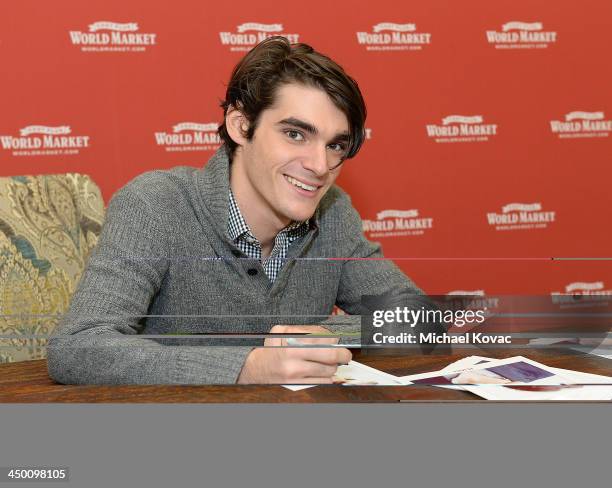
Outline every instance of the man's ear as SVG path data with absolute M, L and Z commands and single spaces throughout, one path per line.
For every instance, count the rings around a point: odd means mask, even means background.
M 226 112 L 225 121 L 228 134 L 236 144 L 243 146 L 248 142 L 247 135 L 249 124 L 247 119 L 239 109 L 231 105 Z

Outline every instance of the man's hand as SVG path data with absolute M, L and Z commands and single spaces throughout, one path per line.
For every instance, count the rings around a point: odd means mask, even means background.
M 339 364 L 346 364 L 351 360 L 352 354 L 348 349 L 336 347 L 325 347 L 325 345 L 338 344 L 338 338 L 319 338 L 299 337 L 299 343 L 307 345 L 319 345 L 323 347 L 269 347 L 273 346 L 287 346 L 286 338 L 269 338 L 264 341 L 264 347 L 254 349 L 247 357 L 237 382 L 241 384 L 275 383 L 280 384 L 286 383 L 293 384 L 331 384 Z M 330 334 L 329 330 L 319 326 L 293 326 L 277 325 L 271 328 L 270 333 L 283 334 L 301 333 L 320 334 Z

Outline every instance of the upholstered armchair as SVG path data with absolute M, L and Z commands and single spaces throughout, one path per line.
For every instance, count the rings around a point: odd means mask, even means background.
M 98 187 L 88 176 L 72 173 L 59 175 L 0 177 L 0 363 L 45 358 L 46 354 L 46 338 L 56 326 L 61 315 L 66 311 L 73 293 L 85 266 L 90 252 L 97 242 L 104 216 L 104 203 Z

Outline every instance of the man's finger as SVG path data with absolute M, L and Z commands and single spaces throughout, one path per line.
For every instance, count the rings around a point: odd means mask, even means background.
M 312 334 L 316 335 L 318 334 L 327 335 L 331 334 L 331 331 L 321 326 L 315 325 L 275 325 L 270 329 L 270 333 L 294 334 Z
M 304 367 L 302 376 L 315 377 L 325 377 L 332 378 L 336 374 L 338 367 L 336 364 L 330 365 L 318 362 L 307 361 L 303 361 Z
M 330 365 L 347 364 L 352 359 L 352 354 L 347 348 L 329 347 L 322 346 L 321 347 L 292 348 L 287 352 L 297 358 L 304 359 L 302 360 L 317 362 Z
M 291 338 L 291 341 L 287 341 L 287 345 L 292 346 L 298 347 L 301 345 L 307 346 L 320 344 L 325 345 L 325 344 L 329 345 L 338 344 L 340 338 L 334 337 L 325 337 L 315 338 L 306 336 L 308 337 Z

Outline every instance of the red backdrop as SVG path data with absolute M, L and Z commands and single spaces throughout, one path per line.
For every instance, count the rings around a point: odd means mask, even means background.
M 555 261 L 551 257 L 606 257 L 612 247 L 610 189 L 612 154 L 612 72 L 610 60 L 612 5 L 609 0 L 551 1 L 430 0 L 361 2 L 315 0 L 305 3 L 235 1 L 230 4 L 197 0 L 175 0 L 171 2 L 130 1 L 22 0 L 6 6 L 0 20 L 0 48 L 2 103 L 0 122 L 0 173 L 6 175 L 76 172 L 87 173 L 99 184 L 107 201 L 120 186 L 143 171 L 180 165 L 202 166 L 219 144 L 213 127 L 222 117 L 218 104 L 233 66 L 260 36 L 282 33 L 294 41 L 306 42 L 339 61 L 358 80 L 367 102 L 369 138 L 358 157 L 346 163 L 338 183 L 350 192 L 370 238 L 382 242 L 386 255 L 392 258 L 429 293 L 483 290 L 487 293 L 546 293 L 586 289 L 600 294 L 612 291 L 612 260 Z

